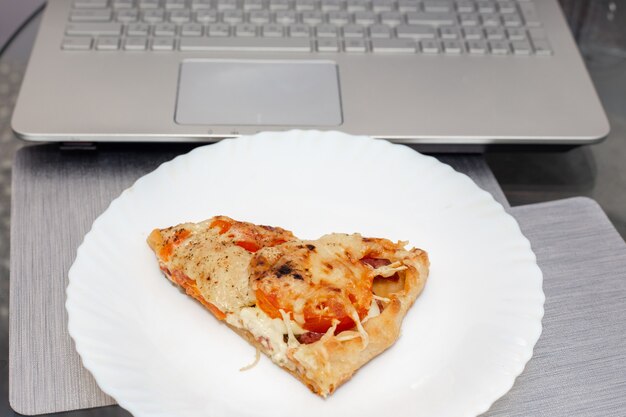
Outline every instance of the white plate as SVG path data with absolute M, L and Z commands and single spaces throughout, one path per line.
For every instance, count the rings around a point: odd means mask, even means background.
M 267 416 L 329 417 L 340 416 L 474 416 L 481 413 L 512 387 L 515 377 L 521 373 L 540 334 L 543 309 L 542 275 L 529 244 L 516 223 L 488 193 L 478 188 L 468 177 L 412 149 L 382 141 L 336 133 L 294 131 L 283 133 L 265 133 L 199 148 L 164 164 L 123 192 L 95 222 L 85 238 L 70 271 L 66 305 L 69 317 L 69 331 L 86 368 L 92 372 L 100 387 L 136 416 L 208 416 L 212 417 Z M 409 242 L 430 252 L 431 274 L 424 291 L 404 321 L 401 337 L 395 345 L 367 365 L 327 400 L 322 400 L 264 356 L 254 369 L 242 373 L 238 369 L 254 360 L 254 349 L 163 277 L 145 240 L 151 230 L 189 221 L 200 221 L 219 213 L 241 220 L 284 227 L 302 238 L 316 238 L 328 232 L 355 232 Z

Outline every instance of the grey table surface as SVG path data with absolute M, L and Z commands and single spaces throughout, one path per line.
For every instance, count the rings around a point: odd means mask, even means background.
M 100 391 L 91 376 L 81 365 L 65 327 L 67 318 L 64 307 L 67 270 L 73 261 L 76 249 L 93 221 L 119 193 L 137 178 L 182 151 L 101 152 L 79 155 L 63 153 L 51 146 L 26 148 L 18 152 L 14 169 L 11 275 L 10 402 L 17 411 L 27 414 L 45 413 L 114 404 L 113 400 Z M 598 205 L 589 199 L 580 198 L 508 209 L 517 219 L 532 244 L 545 277 L 544 286 L 546 297 L 544 331 L 532 359 L 510 393 L 498 401 L 486 415 L 493 416 L 618 416 L 626 410 L 626 331 L 626 246 Z M 466 173 L 498 199 L 504 198 L 496 181 L 481 156 L 451 157 L 440 158 Z M 88 415 L 127 415 L 124 410 L 116 406 L 84 411 Z

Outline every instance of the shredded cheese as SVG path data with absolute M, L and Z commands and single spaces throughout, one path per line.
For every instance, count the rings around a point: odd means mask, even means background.
M 300 344 L 295 337 L 293 330 L 291 326 L 291 320 L 289 314 L 284 311 L 283 309 L 279 309 L 282 318 L 286 328 L 288 337 L 288 341 L 287 343 L 288 347 L 293 348 L 299 346 Z
M 325 371 L 329 374 L 331 370 L 330 368 L 330 364 L 328 352 L 325 344 L 321 344 L 320 352 L 322 356 L 323 360 L 325 364 Z M 334 336 L 337 327 L 340 322 L 338 320 L 334 319 L 331 326 L 322 337 L 321 340 L 324 341 Z
M 241 372 L 251 369 L 257 365 L 260 360 L 260 349 L 258 348 L 256 348 L 256 352 L 254 361 L 248 365 L 245 366 L 239 369 Z
M 379 300 L 386 303 L 390 303 L 391 301 L 392 300 L 386 297 L 379 296 L 375 294 L 373 294 L 373 299 L 375 300 Z
M 367 316 L 363 319 L 362 323 L 364 323 L 371 319 L 380 315 L 380 310 L 377 303 L 375 299 L 373 299 L 369 308 Z
M 363 350 L 365 348 L 366 348 L 369 343 L 369 336 L 363 327 L 358 314 L 356 310 L 352 305 L 351 307 L 350 316 L 352 319 L 356 324 L 357 329 L 361 337 Z
M 361 337 L 360 333 L 356 331 L 349 330 L 347 331 L 341 332 L 340 334 L 336 336 L 336 340 L 337 340 L 341 342 L 352 340 Z
M 379 275 L 383 277 L 389 277 L 393 276 L 396 272 L 400 272 L 409 268 L 407 266 L 403 265 L 401 261 L 397 261 L 388 265 L 384 265 L 377 268 L 372 271 L 377 276 Z

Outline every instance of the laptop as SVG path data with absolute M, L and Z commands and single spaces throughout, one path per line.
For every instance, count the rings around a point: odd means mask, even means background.
M 598 142 L 610 132 L 607 118 L 556 0 L 95 0 L 50 0 L 46 8 L 14 112 L 11 126 L 24 140 L 73 143 L 124 142 L 211 142 L 227 137 L 297 128 L 340 131 L 360 135 L 367 135 L 403 143 L 434 145 L 578 145 Z

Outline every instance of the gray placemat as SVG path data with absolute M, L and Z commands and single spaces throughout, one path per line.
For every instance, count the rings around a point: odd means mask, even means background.
M 544 275 L 545 311 L 542 334 L 535 348 L 533 357 L 509 393 L 493 405 L 487 416 L 578 417 L 626 416 L 626 245 L 598 204 L 590 199 L 580 197 L 559 201 L 512 208 L 511 212 L 520 224 L 523 232 L 531 242 Z
M 64 307 L 67 272 L 75 257 L 76 250 L 95 218 L 105 210 L 111 201 L 138 178 L 181 152 L 180 148 L 165 152 L 161 148 L 151 151 L 144 146 L 140 151 L 131 149 L 100 151 L 89 153 L 63 153 L 53 146 L 38 146 L 21 149 L 16 156 L 13 171 L 13 194 L 12 201 L 9 381 L 11 406 L 20 413 L 30 415 L 86 408 L 114 404 L 114 400 L 100 391 L 92 377 L 82 366 L 66 329 L 67 317 Z M 482 156 L 469 155 L 457 157 L 446 157 L 445 162 L 470 176 L 476 183 L 493 194 L 504 205 L 508 205 L 501 190 Z

